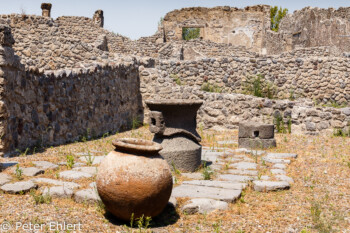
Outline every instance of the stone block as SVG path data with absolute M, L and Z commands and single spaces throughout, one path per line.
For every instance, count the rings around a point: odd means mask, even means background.
M 239 146 L 240 148 L 259 149 L 266 149 L 276 147 L 276 140 L 274 139 L 263 139 L 255 138 L 257 139 L 247 138 L 239 138 L 238 143 L 239 141 Z
M 239 138 L 252 138 L 269 139 L 273 139 L 274 137 L 274 125 L 270 124 L 263 124 L 255 122 L 243 122 L 239 124 Z

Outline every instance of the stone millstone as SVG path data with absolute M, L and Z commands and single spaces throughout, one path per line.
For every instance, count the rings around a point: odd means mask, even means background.
M 74 198 L 75 202 L 80 203 L 86 203 L 93 204 L 97 203 L 101 200 L 96 189 L 87 189 L 78 191 L 74 194 Z
M 220 188 L 209 187 L 193 185 L 187 185 L 183 184 L 174 188 L 172 194 L 173 197 L 179 197 L 200 198 L 206 198 L 224 201 L 229 202 L 233 202 L 238 198 L 239 198 L 241 194 L 241 190 L 232 190 Z
M 36 189 L 38 186 L 31 181 L 23 181 L 21 182 L 11 183 L 3 185 L 0 189 L 7 193 L 17 194 L 18 193 L 24 193 L 29 191 L 32 189 Z
M 71 198 L 73 195 L 73 190 L 67 187 L 61 186 L 55 186 L 53 187 L 48 187 L 44 188 L 43 192 L 41 193 L 44 195 L 48 195 L 55 198 Z
M 13 178 L 9 175 L 2 173 L 0 173 L 0 186 L 1 186 L 5 184 L 10 182 Z
M 224 210 L 228 209 L 228 203 L 226 202 L 210 199 L 204 198 L 197 198 L 189 201 L 189 203 L 185 204 L 182 209 L 183 212 L 189 214 L 202 213 L 200 214 L 209 213 L 215 210 Z
M 255 191 L 264 192 L 271 191 L 275 191 L 279 190 L 288 189 L 290 188 L 290 184 L 288 182 L 284 181 L 253 181 L 254 189 Z

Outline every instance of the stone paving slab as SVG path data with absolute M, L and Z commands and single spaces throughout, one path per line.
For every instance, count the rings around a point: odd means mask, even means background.
M 239 163 L 235 163 L 231 165 L 233 167 L 237 169 L 246 170 L 252 169 L 256 169 L 257 168 L 257 164 L 256 163 L 246 162 L 237 162 Z
M 203 179 L 203 174 L 201 173 L 181 173 L 181 176 L 183 176 L 189 179 L 194 179 L 198 180 Z
M 73 189 L 67 188 L 69 187 L 59 186 L 55 186 L 53 187 L 45 187 L 43 190 L 42 194 L 44 195 L 48 195 L 54 198 L 71 198 L 73 195 Z
M 228 189 L 241 190 L 246 188 L 247 184 L 243 183 L 238 183 L 240 182 L 235 183 L 228 181 L 222 181 L 212 180 L 214 181 L 208 180 L 194 180 L 190 181 L 185 181 L 181 184 L 192 185 L 202 186 L 211 187 Z
M 11 182 L 12 178 L 13 180 L 12 176 L 8 175 L 4 173 L 0 173 L 0 186 L 1 186 L 7 183 Z
M 182 207 L 182 211 L 185 213 L 190 214 L 200 213 L 202 214 L 209 213 L 215 210 L 227 210 L 228 208 L 228 203 L 223 201 L 213 200 L 215 199 L 201 198 L 197 198 L 191 200 Z
M 100 201 L 102 201 L 101 200 L 98 194 L 97 190 L 93 189 L 86 189 L 78 191 L 74 194 L 74 198 L 75 202 L 80 203 L 85 203 L 94 204 Z
M 184 185 L 184 184 L 174 188 L 172 192 L 172 196 L 176 198 L 177 197 L 201 198 L 206 198 L 224 201 L 229 202 L 234 202 L 241 194 L 241 190 L 231 190 L 227 189 L 210 187 L 191 185 Z
M 76 162 L 75 164 L 74 162 L 73 168 L 78 167 L 86 166 L 86 163 Z M 67 162 L 59 162 L 58 165 L 61 166 L 67 166 Z
M 92 175 L 96 175 L 97 173 L 97 169 L 99 168 L 95 167 L 75 167 L 77 168 L 73 168 L 72 171 L 78 171 L 87 173 Z
M 106 156 L 91 156 L 92 164 L 93 165 L 97 165 L 101 163 Z M 80 160 L 81 161 L 87 163 L 89 159 L 89 157 L 87 156 L 83 156 L 79 158 Z
M 235 182 L 246 182 L 256 179 L 256 177 L 248 176 L 237 175 L 227 174 L 223 174 L 218 176 L 218 179 L 223 180 Z
M 271 174 L 280 175 L 285 175 L 286 173 L 284 170 L 280 169 L 271 169 L 270 172 L 271 170 Z
M 298 155 L 294 153 L 268 153 L 266 156 L 266 157 L 278 159 L 284 159 L 293 158 L 297 158 Z
M 14 161 L 10 161 L 12 162 L 4 162 L 0 163 L 0 171 L 5 170 L 6 168 L 14 166 L 18 164 L 18 162 Z
M 1 190 L 7 193 L 17 194 L 22 192 L 25 193 L 31 190 L 32 189 L 36 189 L 37 187 L 37 185 L 31 181 L 21 181 L 23 182 L 10 183 L 4 184 L 6 185 L 1 186 Z
M 286 169 L 286 165 L 284 164 L 274 164 L 272 167 L 272 168 L 277 169 Z
M 35 176 L 39 175 L 40 174 L 44 174 L 45 170 L 44 169 L 40 169 L 35 167 L 30 167 L 26 168 L 19 168 L 22 169 L 23 175 L 32 177 Z
M 284 181 L 253 181 L 254 189 L 256 191 L 262 192 L 269 191 L 275 191 L 279 190 L 288 189 L 290 188 L 290 184 L 288 182 Z
M 59 177 L 65 179 L 78 180 L 76 179 L 89 178 L 93 176 L 94 175 L 89 174 L 89 173 L 77 171 L 69 170 L 68 171 L 64 171 L 59 173 Z
M 278 164 L 290 164 L 291 161 L 290 160 L 282 159 L 277 159 L 265 157 L 262 157 L 262 160 L 266 162 Z
M 289 183 L 294 183 L 294 181 L 291 177 L 284 175 L 277 175 L 275 176 L 278 180 L 283 181 L 285 181 Z
M 51 179 L 47 178 L 35 178 L 31 180 L 36 183 L 40 183 L 51 184 L 57 186 L 63 186 L 71 189 L 80 188 L 80 185 L 74 182 L 69 182 L 58 180 Z
M 245 170 L 237 169 L 239 170 L 235 169 L 231 169 L 227 170 L 227 172 L 228 174 L 239 175 L 256 176 L 258 176 L 258 171 L 254 170 Z
M 55 164 L 50 162 L 44 161 L 33 161 L 32 163 L 37 167 L 38 167 L 45 170 L 48 169 L 57 169 L 58 167 L 59 166 Z
M 234 140 L 226 140 L 222 141 L 217 141 L 217 144 L 220 145 L 227 145 L 238 144 L 238 141 Z

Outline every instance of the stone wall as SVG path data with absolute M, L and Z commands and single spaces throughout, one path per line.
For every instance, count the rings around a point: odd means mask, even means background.
M 149 99 L 199 99 L 204 100 L 204 104 L 199 110 L 197 119 L 198 125 L 207 128 L 229 128 L 227 129 L 237 128 L 240 121 L 248 120 L 257 121 L 268 123 L 273 123 L 276 116 L 281 116 L 287 127 L 287 123 L 290 119 L 292 123 L 292 133 L 299 134 L 330 134 L 334 132 L 334 129 L 347 129 L 350 119 L 350 108 L 344 108 L 340 109 L 327 107 L 315 107 L 313 102 L 306 101 L 273 100 L 238 94 L 214 93 L 204 92 L 196 86 L 180 86 L 174 83 L 172 79 L 162 72 L 155 68 L 151 69 L 140 67 L 141 90 L 143 101 Z M 147 123 L 149 111 L 144 103 L 145 111 L 145 120 Z
M 11 46 L 2 42 L 3 46 L 0 47 L 0 79 L 1 95 L 0 108 L 1 120 L 0 124 L 1 140 L 0 150 L 2 154 L 10 153 L 17 149 L 21 150 L 29 147 L 45 145 L 56 145 L 77 140 L 83 135 L 98 136 L 108 132 L 114 132 L 130 127 L 134 117 L 142 120 L 143 112 L 139 87 L 138 61 L 125 62 L 120 64 L 112 63 L 90 66 L 88 70 L 82 68 L 40 72 L 26 70 L 24 65 L 20 63 L 19 57 L 15 56 Z
M 197 60 L 187 61 L 174 61 L 164 60 L 160 61 L 158 67 L 162 73 L 171 77 L 173 84 L 176 80 L 183 85 L 200 88 L 205 82 L 217 86 L 225 93 L 243 93 L 246 89 L 247 78 L 259 74 L 264 75 L 266 80 L 272 84 L 277 91 L 275 97 L 282 99 L 289 98 L 292 93 L 292 98 L 306 98 L 322 103 L 336 102 L 340 104 L 348 103 L 350 100 L 350 83 L 349 79 L 350 71 L 350 58 L 329 56 L 329 50 L 326 48 L 316 48 L 304 49 L 282 54 L 277 56 L 239 57 L 213 58 L 205 58 Z
M 350 7 L 342 7 L 337 10 L 333 8 L 325 9 L 319 8 L 308 7 L 298 10 L 282 19 L 280 24 L 279 33 L 268 33 L 267 44 L 268 52 L 276 54 L 282 50 L 287 51 L 291 49 L 324 46 L 331 46 L 337 49 L 341 53 L 346 52 L 350 52 Z
M 165 32 L 167 41 L 172 40 L 182 40 L 182 28 L 200 28 L 200 37 L 203 39 L 218 43 L 232 44 L 238 46 L 243 46 L 247 48 L 251 48 L 255 51 L 260 51 L 264 46 L 264 37 L 265 32 L 270 26 L 270 6 L 264 5 L 257 5 L 240 9 L 226 6 L 222 7 L 206 8 L 202 7 L 184 8 L 180 10 L 175 10 L 168 13 L 164 18 L 163 25 Z

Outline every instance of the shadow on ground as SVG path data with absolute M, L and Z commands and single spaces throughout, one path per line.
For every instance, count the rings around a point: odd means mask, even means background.
M 175 224 L 178 220 L 180 217 L 175 208 L 172 204 L 168 204 L 161 214 L 153 218 L 150 222 L 149 228 L 155 228 L 164 227 Z M 122 226 L 131 227 L 129 222 L 123 221 L 118 219 L 108 212 L 106 212 L 105 217 L 109 222 L 115 225 Z M 138 228 L 137 218 L 136 220 L 134 220 L 132 228 Z

